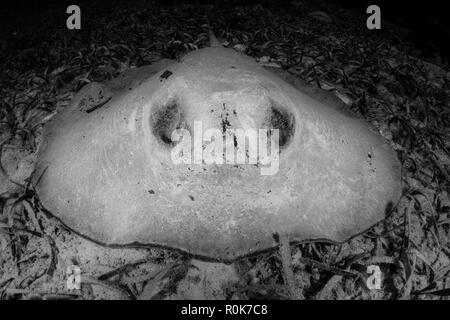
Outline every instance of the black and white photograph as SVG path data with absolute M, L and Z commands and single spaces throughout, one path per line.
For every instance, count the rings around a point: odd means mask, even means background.
M 444 1 L 266 0 L 115 0 L 43 1 L 7 0 L 0 5 L 0 297 L 1 301 L 39 300 L 157 300 L 146 307 L 163 306 L 179 319 L 188 316 L 225 319 L 245 315 L 274 320 L 280 310 L 270 303 L 286 299 L 288 308 L 303 300 L 450 300 L 450 22 Z

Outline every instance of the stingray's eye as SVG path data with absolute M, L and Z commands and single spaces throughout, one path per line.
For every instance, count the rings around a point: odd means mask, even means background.
M 173 130 L 179 129 L 183 127 L 184 118 L 182 110 L 176 100 L 172 100 L 162 106 L 155 108 L 151 115 L 150 120 L 150 126 L 151 126 L 153 135 L 157 138 L 158 141 L 166 145 L 171 145 L 174 143 L 171 138 Z
M 289 143 L 295 132 L 295 118 L 293 114 L 280 105 L 273 101 L 271 101 L 271 106 L 267 115 L 267 123 L 271 129 L 279 129 L 279 147 L 281 148 L 286 147 Z

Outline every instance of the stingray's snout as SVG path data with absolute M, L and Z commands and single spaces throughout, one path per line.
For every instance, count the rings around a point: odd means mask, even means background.
M 267 95 L 258 95 L 253 91 L 247 88 L 243 90 L 217 90 L 208 94 L 192 93 L 175 95 L 153 106 L 148 124 L 154 139 L 157 143 L 156 147 L 171 153 L 175 164 L 183 163 L 187 164 L 218 165 L 252 165 L 267 164 L 275 158 L 279 159 L 279 153 L 287 149 L 291 143 L 296 133 L 296 118 L 294 113 L 286 106 Z
M 244 127 L 240 126 L 239 117 L 246 117 L 248 121 L 253 123 L 257 122 L 261 124 L 259 129 L 277 129 L 280 133 L 278 146 L 283 147 L 287 146 L 295 132 L 295 115 L 272 100 L 270 101 L 267 108 L 260 113 L 255 119 L 248 119 L 250 115 L 243 110 L 242 115 L 238 115 L 235 109 L 231 113 L 225 109 L 226 102 L 222 103 L 224 111 L 220 113 L 218 117 L 212 115 L 206 119 L 196 119 L 197 122 L 203 121 L 207 123 L 216 123 L 216 127 L 224 133 L 228 129 L 239 129 Z M 181 128 L 190 130 L 190 126 L 186 121 L 186 110 L 173 98 L 163 106 L 155 109 L 151 116 L 149 123 L 152 129 L 152 132 L 156 139 L 166 145 L 171 145 L 173 142 L 171 138 L 173 131 Z M 263 121 L 258 121 L 261 115 L 263 115 Z M 215 109 L 211 109 L 212 114 Z M 236 119 L 230 120 L 234 117 Z

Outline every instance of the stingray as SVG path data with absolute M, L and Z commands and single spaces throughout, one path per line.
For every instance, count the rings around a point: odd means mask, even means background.
M 353 114 L 328 92 L 312 88 L 284 71 L 264 69 L 251 58 L 228 48 L 215 44 L 187 54 L 178 61 L 163 60 L 151 65 L 130 70 L 119 77 L 103 84 L 91 83 L 78 92 L 69 106 L 60 112 L 46 124 L 43 142 L 40 146 L 34 182 L 41 204 L 67 226 L 84 236 L 106 245 L 151 245 L 177 249 L 195 256 L 224 261 L 228 261 L 277 246 L 276 234 L 285 234 L 293 241 L 324 239 L 340 242 L 366 230 L 384 218 L 391 207 L 399 200 L 401 191 L 400 166 L 395 152 L 373 127 Z M 181 142 L 174 139 L 173 132 L 178 129 L 193 134 L 198 123 L 202 124 L 201 132 L 215 128 L 224 134 L 230 129 L 265 129 L 270 141 L 270 132 L 277 132 L 278 139 L 271 144 L 277 152 L 277 169 L 271 174 L 262 174 L 262 163 L 207 163 L 203 161 L 174 163 L 173 151 Z M 249 137 L 244 143 L 233 141 L 233 146 L 248 151 Z M 201 141 L 200 154 L 207 151 L 206 141 Z

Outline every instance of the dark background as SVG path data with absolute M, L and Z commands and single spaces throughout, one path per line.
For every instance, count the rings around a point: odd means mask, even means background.
M 367 7 L 372 4 L 376 4 L 381 7 L 382 28 L 389 28 L 393 26 L 384 22 L 394 23 L 396 27 L 400 27 L 400 36 L 405 40 L 413 42 L 421 49 L 427 51 L 439 51 L 446 61 L 450 55 L 450 21 L 447 10 L 446 1 L 431 0 L 418 2 L 402 0 L 393 1 L 385 0 L 315 0 L 311 1 L 289 0 L 184 0 L 167 0 L 153 1 L 149 2 L 165 6 L 172 6 L 184 4 L 203 5 L 208 4 L 219 6 L 243 6 L 259 4 L 263 6 L 283 6 L 288 8 L 295 2 L 313 2 L 325 11 L 330 4 L 335 4 L 339 7 L 357 11 L 364 15 Z M 81 7 L 85 5 L 101 10 L 112 10 L 117 4 L 131 3 L 133 0 L 111 0 L 107 1 L 93 0 L 63 1 L 55 0 L 40 1 L 36 0 L 8 0 L 1 3 L 0 18 L 0 37 L 4 38 L 15 32 L 31 28 L 52 18 L 48 12 L 64 12 L 69 4 L 77 4 Z M 65 25 L 66 14 L 60 16 L 62 25 Z

